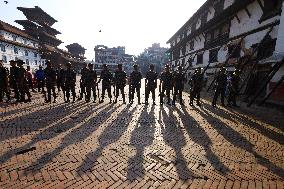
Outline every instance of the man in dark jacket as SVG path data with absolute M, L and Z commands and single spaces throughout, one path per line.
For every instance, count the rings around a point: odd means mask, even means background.
M 3 67 L 3 63 L 1 59 L 0 61 L 0 102 L 3 102 L 3 94 L 5 93 L 7 98 L 7 102 L 10 101 L 10 94 L 8 80 L 8 71 Z
M 97 95 L 96 93 L 97 77 L 96 71 L 94 69 L 94 65 L 90 63 L 88 65 L 88 69 L 84 70 L 86 71 L 84 77 L 84 85 L 86 88 L 86 102 L 90 102 L 91 94 L 92 91 L 93 93 L 93 101 L 95 104 Z M 83 74 L 82 72 L 82 76 L 83 78 Z M 82 88 L 81 89 L 82 91 Z
M 155 91 L 157 87 L 157 79 L 158 75 L 154 70 L 154 65 L 152 64 L 150 65 L 150 69 L 146 74 L 146 79 L 145 83 L 146 87 L 145 96 L 145 102 L 146 106 L 148 103 L 148 99 L 151 91 L 152 95 L 153 102 L 154 106 L 156 104 L 155 101 Z
M 100 102 L 101 103 L 105 102 L 104 101 L 105 92 L 107 89 L 109 100 L 110 98 L 110 103 L 112 103 L 111 86 L 112 81 L 113 77 L 111 72 L 109 70 L 106 64 L 104 64 L 103 67 L 103 69 L 101 73 L 100 78 L 98 82 L 99 84 L 102 79 L 102 98 Z
M 184 75 L 183 70 L 181 66 L 179 66 L 177 72 L 175 72 L 174 77 L 174 93 L 172 105 L 174 106 L 175 104 L 176 98 L 178 94 L 179 100 L 181 105 L 184 105 L 182 97 L 182 95 L 184 88 L 184 83 L 186 82 L 185 73 Z
M 124 105 L 126 103 L 125 99 L 125 95 L 124 88 L 125 88 L 127 75 L 125 71 L 122 70 L 122 64 L 118 64 L 118 68 L 115 72 L 114 80 L 116 88 L 116 92 L 115 103 L 117 103 L 117 100 L 119 95 L 119 91 L 120 91 L 122 95 Z
M 19 86 L 20 100 L 22 102 L 31 102 L 31 95 L 29 91 L 28 83 L 26 74 L 27 72 L 25 68 L 23 66 L 24 62 L 21 60 L 17 60 L 18 70 L 17 78 L 18 88 Z M 27 95 L 28 99 L 26 101 L 25 99 L 25 95 Z
M 200 105 L 200 94 L 202 89 L 203 81 L 203 74 L 201 72 L 201 68 L 197 68 L 194 73 L 191 79 L 191 83 L 190 98 L 190 105 L 193 106 L 194 97 L 195 99 L 196 97 L 196 102 L 199 107 Z
M 169 65 L 166 65 L 165 67 L 165 71 L 162 72 L 161 77 L 161 84 L 162 88 L 160 92 L 161 92 L 160 97 L 160 103 L 162 106 L 164 102 L 163 101 L 165 92 L 166 92 L 167 100 L 167 104 L 170 104 L 171 99 L 170 98 L 170 93 L 172 88 L 173 82 L 173 76 L 170 70 Z
M 51 92 L 53 93 L 54 103 L 56 102 L 56 93 L 55 89 L 56 83 L 56 72 L 53 67 L 51 62 L 49 61 L 46 62 L 47 66 L 45 70 L 44 71 L 46 85 L 47 91 L 48 96 L 46 100 L 46 103 L 50 103 L 51 101 Z
M 130 103 L 133 103 L 135 91 L 136 91 L 138 100 L 138 104 L 142 103 L 140 101 L 140 92 L 142 76 L 141 72 L 140 72 L 137 64 L 136 64 L 132 67 L 134 67 L 134 71 L 130 74 L 129 87 L 130 94 L 129 95 Z
M 16 99 L 16 102 L 20 102 L 19 86 L 18 85 L 18 75 L 19 69 L 16 64 L 16 61 L 12 60 L 10 62 L 11 67 L 10 68 L 10 78 L 9 76 L 10 87 L 14 90 L 14 94 Z
M 81 73 L 80 86 L 80 98 L 79 96 L 78 100 L 82 100 L 83 99 L 83 95 L 86 95 L 86 78 L 89 70 L 87 67 L 87 63 L 85 67 L 81 69 Z M 92 66 L 89 64 L 88 65 L 89 68 L 89 66 L 94 67 Z
M 214 107 L 216 107 L 216 104 L 219 96 L 221 95 L 221 100 L 222 106 L 225 106 L 225 102 L 224 104 L 225 99 L 225 95 L 227 83 L 227 79 L 226 68 L 221 68 L 217 76 L 215 83 L 215 93 L 213 98 L 212 105 Z
M 76 94 L 75 90 L 76 84 L 76 74 L 74 70 L 72 69 L 72 65 L 71 63 L 67 63 L 66 65 L 67 69 L 65 72 L 64 77 L 65 75 L 64 79 L 66 94 L 66 96 L 67 100 L 65 101 L 66 103 L 70 102 L 69 97 L 70 99 L 70 91 L 72 94 L 73 99 L 73 103 L 75 102 Z

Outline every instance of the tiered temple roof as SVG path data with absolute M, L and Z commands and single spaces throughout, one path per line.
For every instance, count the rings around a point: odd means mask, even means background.
M 48 44 L 54 46 L 58 46 L 63 42 L 56 38 L 56 34 L 60 34 L 60 32 L 55 29 L 51 27 L 57 21 L 52 17 L 42 10 L 40 7 L 37 6 L 33 8 L 28 8 L 18 7 L 18 10 L 22 11 L 28 20 L 16 20 L 15 22 L 23 26 L 26 32 L 30 35 L 38 39 L 39 39 L 40 42 Z
M 17 7 L 17 9 L 23 12 L 23 13 L 26 17 L 29 20 L 39 24 L 42 26 L 52 26 L 58 20 L 56 20 L 41 9 L 40 7 L 36 6 L 33 8 L 31 8 Z

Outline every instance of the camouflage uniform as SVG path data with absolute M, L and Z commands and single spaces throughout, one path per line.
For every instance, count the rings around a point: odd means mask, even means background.
M 146 73 L 146 83 L 145 100 L 145 104 L 149 103 L 148 102 L 148 100 L 150 92 L 152 93 L 153 104 L 154 103 L 155 105 L 155 90 L 157 87 L 157 79 L 158 75 L 155 71 L 151 70 L 150 71 Z
M 138 103 L 140 104 L 140 91 L 141 85 L 142 75 L 140 71 L 133 71 L 130 75 L 130 83 L 129 81 L 130 85 L 130 90 L 131 94 L 130 95 L 130 103 L 133 103 L 135 91 L 137 92 Z
M 114 75 L 115 80 L 116 92 L 116 97 L 115 102 L 117 102 L 117 99 L 119 95 L 119 91 L 120 89 L 123 99 L 124 104 L 125 102 L 125 94 L 124 90 L 126 83 L 126 79 L 127 75 L 125 71 L 119 70 L 118 69 L 115 73 L 115 77 Z
M 72 93 L 73 101 L 74 103 L 76 96 L 75 88 L 76 86 L 76 74 L 74 70 L 70 68 L 67 68 L 66 72 L 65 70 L 64 79 L 64 83 L 66 92 L 66 96 L 67 100 L 66 102 L 70 102 L 69 97 L 70 99 L 70 92 Z
M 21 102 L 25 102 L 25 95 L 27 95 L 29 103 L 31 100 L 31 95 L 29 91 L 28 82 L 26 78 L 27 78 L 26 75 L 27 71 L 22 66 L 23 62 L 18 63 L 21 65 L 18 69 L 17 78 L 18 88 L 19 86 L 20 100 Z
M 196 98 L 197 104 L 198 105 L 200 105 L 200 94 L 202 89 L 203 81 L 203 76 L 201 72 L 201 70 L 196 70 L 194 74 L 191 79 L 191 83 L 190 98 L 190 105 L 193 105 L 194 98 Z
M 2 67 L 0 67 L 0 102 L 4 101 L 3 100 L 3 94 L 5 93 L 9 102 L 10 99 L 10 93 L 8 87 L 8 70 L 7 72 L 6 68 Z
M 55 103 L 56 101 L 56 93 L 55 89 L 56 81 L 56 71 L 51 67 L 46 67 L 44 71 L 46 87 L 47 89 L 47 96 L 48 96 L 46 100 L 46 102 L 51 102 L 51 92 L 53 93 L 54 101 Z
M 228 103 L 229 106 L 233 106 L 237 107 L 236 101 L 238 90 L 240 78 L 239 74 L 236 70 L 232 75 L 231 80 L 228 87 L 229 90 Z
M 111 84 L 113 77 L 110 71 L 108 70 L 102 70 L 100 78 L 101 81 L 102 79 L 102 97 L 101 102 L 105 101 L 104 100 L 105 93 L 106 89 L 108 93 L 108 97 L 110 98 L 110 102 L 112 98 L 111 89 Z
M 86 83 L 86 79 L 88 72 L 89 74 L 89 69 L 85 67 L 82 69 L 81 68 L 81 73 L 80 88 L 80 98 L 77 100 L 82 100 L 83 98 L 84 93 L 86 96 L 86 86 L 87 88 Z
M 172 74 L 169 70 L 167 71 L 162 72 L 161 77 L 162 86 L 162 90 L 160 96 L 160 103 L 163 104 L 163 101 L 165 92 L 166 92 L 167 100 L 168 100 L 167 103 L 170 104 L 170 92 L 172 88 L 172 82 L 173 76 Z
M 13 88 L 15 97 L 18 103 L 20 101 L 20 97 L 18 84 L 17 80 L 19 69 L 16 65 L 15 65 L 11 67 L 10 70 L 10 76 L 9 81 L 10 83 L 10 87 Z
M 97 75 L 95 70 L 90 70 L 86 69 L 84 75 L 85 73 L 84 80 L 84 85 L 86 88 L 86 102 L 89 102 L 91 97 L 91 92 L 93 92 L 94 103 L 96 100 L 96 96 L 97 98 L 96 91 L 96 87 Z M 83 73 L 82 76 L 83 78 Z M 81 89 L 82 91 L 82 88 Z
M 183 70 L 180 70 L 174 74 L 174 91 L 173 100 L 172 104 L 175 105 L 176 97 L 178 94 L 179 100 L 181 105 L 183 105 L 182 93 L 183 93 L 184 88 L 184 84 L 186 80 L 185 75 L 182 71 Z
M 57 73 L 57 85 L 58 91 L 61 91 L 62 90 L 64 94 L 65 89 L 64 86 L 64 78 L 65 70 L 62 68 L 58 70 Z
M 224 70 L 220 70 L 220 72 L 217 77 L 216 79 L 215 86 L 215 92 L 212 103 L 212 106 L 216 106 L 217 100 L 220 95 L 221 95 L 221 100 L 222 106 L 225 106 L 224 102 L 225 98 L 226 87 L 227 83 L 227 75 L 225 71 Z

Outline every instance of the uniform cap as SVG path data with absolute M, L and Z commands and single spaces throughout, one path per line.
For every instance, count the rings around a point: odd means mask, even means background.
M 24 63 L 24 61 L 19 59 L 19 60 L 16 61 L 17 64 L 23 65 Z

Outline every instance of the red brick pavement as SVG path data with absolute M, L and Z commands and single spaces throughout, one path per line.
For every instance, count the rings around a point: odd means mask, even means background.
M 0 188 L 126 188 L 260 188 L 284 188 L 284 144 L 283 113 L 263 108 L 243 108 L 237 110 L 220 108 L 216 109 L 211 108 L 209 101 L 203 100 L 202 107 L 181 107 L 178 103 L 175 108 L 168 106 L 139 105 L 135 103 L 133 105 L 111 104 L 86 103 L 82 101 L 66 104 L 61 97 L 56 104 L 44 104 L 41 95 L 34 94 L 32 103 L 14 105 L 0 104 L 0 112 L 0 145 Z M 186 104 L 189 99 L 185 93 Z

